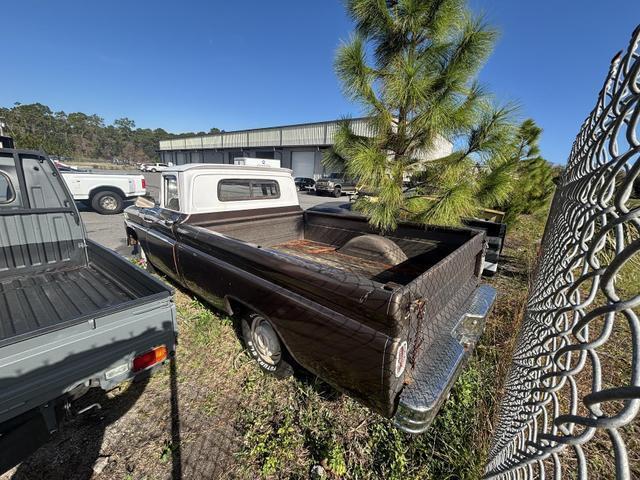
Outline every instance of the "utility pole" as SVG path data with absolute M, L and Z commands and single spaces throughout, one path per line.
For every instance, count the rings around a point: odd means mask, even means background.
M 0 119 L 0 136 L 2 136 L 4 135 L 3 130 L 6 125 L 3 120 L 4 119 Z

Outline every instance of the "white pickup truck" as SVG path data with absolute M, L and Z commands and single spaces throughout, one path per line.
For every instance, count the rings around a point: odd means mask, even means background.
M 146 194 L 146 182 L 144 176 L 139 174 L 119 174 L 86 172 L 69 170 L 60 172 L 74 199 L 85 203 L 101 214 L 116 214 L 122 212 L 125 200 L 135 198 Z

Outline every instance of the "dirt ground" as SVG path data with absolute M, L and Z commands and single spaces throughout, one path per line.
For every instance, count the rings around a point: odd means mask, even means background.
M 201 306 L 182 293 L 177 293 L 176 298 L 180 310 L 181 334 L 177 359 L 148 379 L 132 383 L 108 393 L 94 392 L 82 399 L 82 406 L 100 402 L 102 407 L 73 420 L 46 445 L 18 467 L 0 478 L 29 479 L 144 478 L 233 478 L 234 453 L 242 442 L 242 437 L 236 429 L 235 417 L 242 404 L 242 396 L 238 390 L 242 388 L 244 373 L 253 369 L 234 336 L 229 324 L 216 319 Z

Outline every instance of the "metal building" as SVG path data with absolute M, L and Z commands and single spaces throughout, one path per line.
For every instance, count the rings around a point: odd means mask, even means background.
M 162 162 L 178 165 L 189 163 L 218 163 L 233 164 L 236 157 L 247 157 L 279 159 L 282 167 L 292 169 L 295 177 L 307 177 L 316 179 L 327 173 L 322 163 L 323 151 L 331 146 L 340 120 L 226 132 L 209 135 L 159 141 L 159 153 Z M 373 135 L 366 118 L 351 119 L 352 130 L 358 135 L 367 136 Z M 442 137 L 434 152 L 426 156 L 432 158 L 437 158 L 452 153 L 452 144 Z

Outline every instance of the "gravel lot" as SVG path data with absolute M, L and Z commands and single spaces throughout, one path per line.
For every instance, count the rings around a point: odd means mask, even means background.
M 130 252 L 130 248 L 126 246 L 126 239 L 124 235 L 123 218 L 123 214 L 113 215 L 101 215 L 80 203 L 78 205 L 89 238 L 123 255 L 128 255 Z M 303 209 L 307 209 L 319 204 L 328 202 L 335 203 L 341 203 L 348 202 L 348 197 L 344 196 L 340 199 L 336 199 L 331 197 L 321 197 L 305 192 L 299 192 L 299 196 L 300 204 Z M 147 192 L 157 199 L 159 193 L 160 177 L 160 173 L 144 173 L 147 184 Z M 133 204 L 131 202 L 126 205 Z

